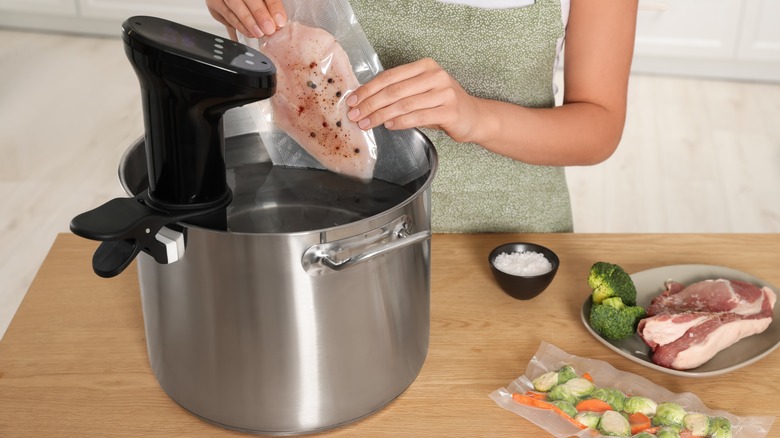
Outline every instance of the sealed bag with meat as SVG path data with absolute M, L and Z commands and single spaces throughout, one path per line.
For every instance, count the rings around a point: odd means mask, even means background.
M 290 20 L 288 24 L 272 35 L 259 40 L 240 37 L 242 42 L 259 50 L 271 59 L 277 69 L 277 92 L 271 99 L 256 104 L 259 108 L 257 122 L 258 130 L 274 165 L 309 168 L 322 168 L 354 178 L 367 181 L 374 177 L 398 184 L 406 184 L 429 171 L 428 159 L 424 150 L 416 148 L 403 131 L 389 131 L 381 127 L 364 131 L 345 116 L 349 109 L 345 102 L 350 93 L 380 72 L 382 68 L 374 51 L 356 20 L 347 0 L 285 0 L 284 4 Z

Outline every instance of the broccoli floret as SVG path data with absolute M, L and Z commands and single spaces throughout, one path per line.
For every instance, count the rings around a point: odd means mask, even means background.
M 619 297 L 628 306 L 634 306 L 636 303 L 636 297 L 637 293 L 636 288 L 630 276 L 620 266 L 606 262 L 595 262 L 589 270 L 588 282 L 592 290 L 592 299 L 594 304 L 601 304 L 605 299 L 613 297 Z
M 612 297 L 606 299 L 602 301 L 601 305 L 604 305 L 616 308 L 617 309 L 623 309 L 627 307 L 625 303 L 623 302 L 621 298 L 617 297 Z
M 627 307 L 623 310 L 632 314 L 638 323 L 639 319 L 643 319 L 647 314 L 645 309 L 639 306 L 629 306 L 631 307 Z
M 619 340 L 624 339 L 634 334 L 640 319 L 642 319 L 646 314 L 645 310 L 641 307 L 637 306 L 626 306 L 620 298 L 615 297 L 604 300 L 600 305 L 593 305 L 589 318 L 591 327 L 598 333 L 608 339 L 613 340 Z

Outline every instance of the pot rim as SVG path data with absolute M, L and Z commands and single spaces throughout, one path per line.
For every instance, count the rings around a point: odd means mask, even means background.
M 413 128 L 412 130 L 429 144 L 426 151 L 430 166 L 430 170 L 426 179 L 421 187 L 402 202 L 389 209 L 365 218 L 352 222 L 331 227 L 291 232 L 254 232 L 219 230 L 182 222 L 176 224 L 191 229 L 198 229 L 221 234 L 244 235 L 252 236 L 257 235 L 276 235 L 293 236 L 308 235 L 312 233 L 330 233 L 348 228 L 354 228 L 366 223 L 380 216 L 391 215 L 404 208 L 430 188 L 438 169 L 438 154 L 434 146 L 428 137 L 418 129 Z M 134 151 L 145 144 L 145 138 L 143 134 L 132 143 L 123 153 L 117 170 L 119 181 L 125 193 L 129 196 L 135 196 L 130 187 L 123 169 Z

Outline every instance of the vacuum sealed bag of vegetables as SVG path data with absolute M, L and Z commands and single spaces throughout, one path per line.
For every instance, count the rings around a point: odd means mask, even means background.
M 490 394 L 490 398 L 503 408 L 522 416 L 556 437 L 580 437 L 597 438 L 603 436 L 642 438 L 757 438 L 767 436 L 775 417 L 739 417 L 723 411 L 711 410 L 693 393 L 674 393 L 638 375 L 617 370 L 606 362 L 571 355 L 548 343 L 542 343 L 527 367 L 525 375 Z

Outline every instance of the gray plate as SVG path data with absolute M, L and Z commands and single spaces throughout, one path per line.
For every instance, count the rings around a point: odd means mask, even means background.
M 582 307 L 581 319 L 588 331 L 599 341 L 622 356 L 647 367 L 664 373 L 686 377 L 708 377 L 727 373 L 756 362 L 770 353 L 780 345 L 780 305 L 775 305 L 772 322 L 764 332 L 743 339 L 716 354 L 712 359 L 697 368 L 683 371 L 662 367 L 653 363 L 650 358 L 650 349 L 641 339 L 638 334 L 620 341 L 611 341 L 602 337 L 592 329 L 589 323 L 589 316 L 592 303 L 589 295 Z M 664 291 L 664 282 L 671 279 L 686 284 L 717 278 L 746 281 L 761 287 L 768 286 L 776 293 L 780 292 L 777 288 L 763 280 L 740 271 L 720 266 L 689 264 L 691 265 L 674 265 L 655 268 L 630 275 L 637 288 L 637 304 L 646 308 L 655 297 Z

